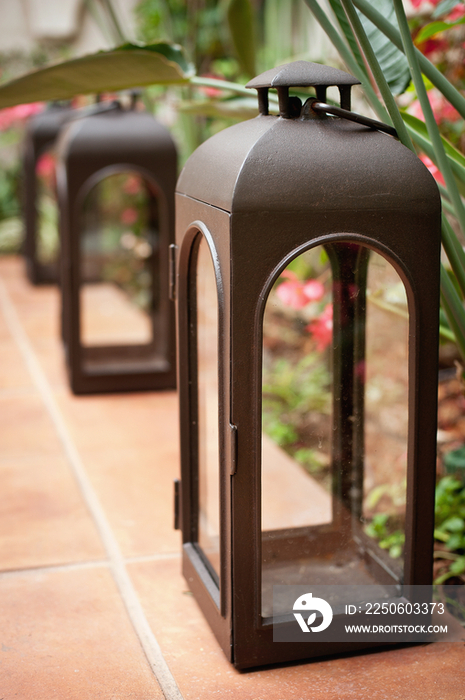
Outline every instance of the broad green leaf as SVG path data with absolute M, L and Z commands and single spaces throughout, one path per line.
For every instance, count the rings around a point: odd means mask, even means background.
M 227 14 L 229 26 L 234 46 L 239 60 L 243 68 L 249 76 L 256 76 L 255 53 L 255 38 L 254 17 L 253 8 L 250 0 L 230 0 L 228 7 Z
M 442 93 L 465 119 L 465 99 L 462 95 L 432 63 L 416 48 L 415 52 L 422 71 Z M 393 25 L 379 12 L 374 8 L 370 0 L 352 0 L 354 5 L 370 19 L 394 44 L 398 48 L 402 50 L 402 41 L 398 27 Z
M 186 60 L 179 46 L 166 43 L 160 43 L 141 47 L 133 44 L 126 44 L 113 50 L 100 52 L 75 59 L 30 73 L 0 86 L 0 108 L 12 106 L 16 104 L 41 101 L 69 99 L 78 94 L 108 92 L 154 84 L 165 84 L 186 83 L 193 73 L 193 69 Z
M 372 46 L 390 89 L 393 94 L 396 95 L 403 93 L 409 84 L 411 77 L 407 59 L 403 53 L 361 12 L 357 10 L 359 16 L 368 38 Z M 397 26 L 397 20 L 392 0 L 371 0 L 371 4 L 373 8 L 383 15 L 383 17 L 395 27 Z
M 367 76 L 367 71 L 365 63 L 361 54 L 360 49 L 344 10 L 341 4 L 340 0 L 329 0 L 330 5 L 335 15 L 355 59 L 361 71 Z
M 428 24 L 423 27 L 415 38 L 415 44 L 418 45 L 435 35 L 441 32 L 452 28 L 461 24 L 465 24 L 465 16 L 454 22 L 448 22 L 440 21 L 432 22 Z

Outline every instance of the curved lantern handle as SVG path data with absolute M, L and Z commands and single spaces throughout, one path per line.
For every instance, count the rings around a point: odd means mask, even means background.
M 342 108 L 324 103 L 317 100 L 311 104 L 311 109 L 317 112 L 325 113 L 340 117 L 369 127 L 386 133 L 397 138 L 398 136 L 396 129 L 389 125 Z

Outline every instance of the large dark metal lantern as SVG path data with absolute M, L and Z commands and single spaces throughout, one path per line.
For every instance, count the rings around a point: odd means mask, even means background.
M 350 111 L 350 87 L 359 82 L 342 71 L 302 61 L 268 71 L 247 85 L 258 90 L 260 116 L 215 134 L 192 154 L 178 180 L 176 198 L 176 281 L 181 438 L 181 481 L 177 489 L 177 520 L 183 534 L 183 573 L 227 657 L 239 668 L 349 651 L 372 644 L 320 643 L 317 634 L 304 635 L 305 641 L 279 641 L 281 633 L 296 627 L 292 600 L 272 598 L 278 587 L 354 585 L 354 593 L 344 603 L 359 603 L 357 585 L 394 585 L 396 599 L 411 596 L 412 586 L 431 584 L 435 470 L 440 212 L 438 187 L 420 160 L 397 140 Z M 304 102 L 289 93 L 289 88 L 313 86 L 317 94 Z M 280 116 L 268 114 L 268 88 L 277 88 Z M 342 107 L 326 105 L 326 89 L 337 85 Z M 341 599 L 333 605 L 336 623 Z
M 71 387 L 77 393 L 174 388 L 176 383 L 174 305 L 169 298 L 168 261 L 169 247 L 174 237 L 174 191 L 177 173 L 177 156 L 174 143 L 167 129 L 146 112 L 135 109 L 135 103 L 127 110 L 117 103 L 103 105 L 97 113 L 74 120 L 61 134 L 58 146 L 58 196 L 60 209 L 62 312 L 62 332 Z
M 53 283 L 58 282 L 58 254 L 55 244 L 58 240 L 58 229 L 53 231 L 54 224 L 58 227 L 58 222 L 48 221 L 45 225 L 53 228 L 49 232 L 51 241 L 44 242 L 41 229 L 44 225 L 42 218 L 46 215 L 53 216 L 53 212 L 47 210 L 53 208 L 53 201 L 44 201 L 40 189 L 45 186 L 41 180 L 45 180 L 49 190 L 54 188 L 53 148 L 61 128 L 76 113 L 70 106 L 52 103 L 47 109 L 31 118 L 27 126 L 23 154 L 23 186 L 24 236 L 24 254 L 28 279 L 32 284 Z M 47 208 L 46 212 L 40 211 L 41 207 Z

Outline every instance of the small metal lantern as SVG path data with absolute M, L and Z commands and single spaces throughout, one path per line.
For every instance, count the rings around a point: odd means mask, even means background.
M 409 586 L 431 584 L 435 469 L 440 222 L 440 202 L 436 183 L 417 157 L 373 122 L 350 112 L 350 88 L 359 81 L 340 70 L 301 61 L 268 71 L 247 85 L 258 90 L 260 116 L 216 134 L 194 152 L 179 177 L 176 198 L 176 280 L 181 438 L 181 480 L 176 489 L 177 521 L 183 533 L 183 573 L 227 657 L 239 668 L 343 652 L 373 644 L 323 643 L 311 633 L 301 642 L 273 641 L 273 634 L 297 625 L 290 599 L 276 609 L 272 595 L 275 586 L 393 585 L 399 596 L 408 596 Z M 379 546 L 374 526 L 381 521 L 405 535 L 405 544 Z M 290 87 L 314 87 L 317 94 L 304 102 L 288 93 Z M 397 470 L 406 483 L 406 507 L 389 478 Z M 268 114 L 268 88 L 277 88 L 280 116 Z M 325 104 L 327 87 L 338 86 L 342 107 Z M 400 312 L 389 316 L 387 328 L 380 324 L 381 315 L 394 306 Z M 323 355 L 327 364 L 323 371 L 315 365 Z M 400 341 L 385 359 L 390 343 Z M 356 593 L 344 603 L 358 603 Z M 379 510 L 386 501 L 391 511 Z
M 71 107 L 57 103 L 52 103 L 46 110 L 33 117 L 28 123 L 25 138 L 23 157 L 23 203 L 25 232 L 24 233 L 24 253 L 26 264 L 26 271 L 29 281 L 33 284 L 54 283 L 58 282 L 58 254 L 54 251 L 46 251 L 46 256 L 41 249 L 44 243 L 41 239 L 40 230 L 41 225 L 39 208 L 38 178 L 41 173 L 41 162 L 48 171 L 43 175 L 53 179 L 53 162 L 51 153 L 60 130 L 68 120 L 72 118 L 75 112 Z M 58 227 L 55 237 L 58 241 Z
M 149 114 L 136 109 L 134 99 L 130 109 L 125 109 L 117 102 L 104 105 L 95 114 L 74 120 L 62 133 L 58 145 L 58 195 L 60 211 L 62 302 L 62 332 L 71 387 L 74 393 L 166 389 L 176 386 L 174 305 L 169 298 L 168 263 L 169 247 L 174 237 L 174 191 L 177 173 L 177 156 L 174 143 L 168 131 Z

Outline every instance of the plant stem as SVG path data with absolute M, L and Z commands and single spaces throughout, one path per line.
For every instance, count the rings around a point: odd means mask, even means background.
M 429 60 L 415 47 L 414 51 L 424 74 L 442 93 L 461 115 L 465 120 L 465 98 Z M 354 5 L 384 34 L 385 34 L 398 49 L 405 53 L 400 33 L 388 20 L 370 4 L 369 0 L 353 0 Z
M 444 551 L 436 550 L 435 549 L 433 556 L 434 558 L 438 558 L 450 560 L 455 561 L 459 558 L 459 555 Z
M 111 0 L 100 0 L 101 5 L 103 6 L 110 20 L 114 33 L 116 40 L 115 44 L 125 43 L 128 41 L 127 37 L 123 31 L 118 18 L 115 10 L 112 4 Z
M 254 94 L 252 90 L 240 84 L 218 79 L 199 76 L 193 76 L 189 81 L 191 85 L 217 88 L 221 90 L 227 90 L 250 97 Z M 269 99 L 278 102 L 277 98 L 274 94 L 270 94 Z
M 414 151 L 413 145 L 397 106 L 372 47 L 360 20 L 355 10 L 352 0 L 341 0 L 342 4 L 356 36 L 364 53 L 366 59 L 378 86 L 391 119 L 396 129 L 399 138 L 404 145 Z
M 450 224 L 444 214 L 442 216 L 442 240 L 444 248 L 463 296 L 465 299 L 465 253 Z
M 441 303 L 448 320 L 450 326 L 454 333 L 457 345 L 463 359 L 465 359 L 465 311 L 454 286 L 445 268 L 441 264 Z
M 455 213 L 463 233 L 465 234 L 465 209 L 448 160 L 428 97 L 421 73 L 403 6 L 401 0 L 393 0 L 405 53 L 410 67 L 412 77 L 425 120 L 426 126 L 432 143 L 439 168 L 444 178 Z
M 369 103 L 380 119 L 386 121 L 390 119 L 387 111 L 380 101 L 369 80 L 366 73 L 361 70 L 357 62 L 354 58 L 350 50 L 319 5 L 317 0 L 304 0 L 316 19 L 331 41 L 349 70 L 361 83 L 366 96 Z

